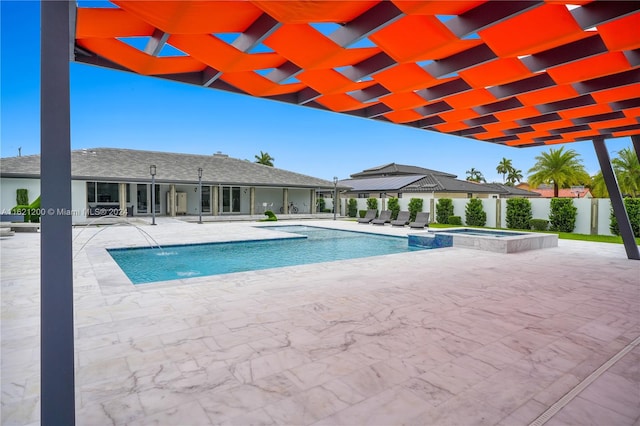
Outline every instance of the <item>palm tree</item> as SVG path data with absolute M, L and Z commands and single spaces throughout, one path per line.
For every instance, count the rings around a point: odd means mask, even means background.
M 470 168 L 472 169 L 466 171 L 467 177 L 466 181 L 481 182 L 486 182 L 486 181 L 482 173 L 474 168 Z
M 512 161 L 512 160 L 503 157 L 503 158 L 500 162 L 496 168 L 497 173 L 502 174 L 503 178 L 503 183 L 505 182 L 505 178 L 508 173 L 512 170 L 513 170 Z
M 598 198 L 609 198 L 608 190 L 607 189 L 602 172 L 600 171 L 592 177 L 590 185 L 589 184 L 590 191 L 593 197 Z
M 264 165 L 273 167 L 273 161 L 275 161 L 275 158 L 271 157 L 268 153 L 260 151 L 260 155 L 255 155 L 256 160 L 255 162 L 259 164 L 263 164 Z
M 559 188 L 563 188 L 572 185 L 581 185 L 590 181 L 590 177 L 585 170 L 579 155 L 576 151 L 570 150 L 564 151 L 564 146 L 557 150 L 552 149 L 548 152 L 535 157 L 536 162 L 532 168 L 527 172 L 530 174 L 528 181 L 534 188 L 543 183 L 548 184 L 553 182 L 554 192 L 554 197 L 558 197 Z
M 523 179 L 522 171 L 518 169 L 512 168 L 508 173 L 506 181 L 506 184 L 510 186 L 514 186 L 516 182 L 521 182 L 522 177 Z
M 629 195 L 635 198 L 636 197 L 640 196 L 640 164 L 637 154 L 630 148 L 625 148 L 617 152 L 617 158 L 613 159 L 612 163 L 621 191 L 623 195 Z

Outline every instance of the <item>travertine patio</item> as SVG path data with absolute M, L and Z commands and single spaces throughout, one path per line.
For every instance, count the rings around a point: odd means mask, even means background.
M 321 425 L 528 425 L 584 380 L 585 389 L 554 415 L 547 424 L 639 425 L 640 415 L 640 262 L 626 259 L 623 246 L 560 240 L 559 247 L 507 255 L 475 250 L 450 248 L 138 286 L 127 285 L 123 275 L 101 248 L 145 244 L 144 239 L 131 227 L 74 229 L 75 240 L 76 403 L 78 425 L 316 424 Z M 39 424 L 39 233 L 21 233 L 0 240 L 2 281 L 2 425 Z M 161 244 L 265 237 L 267 231 L 255 229 L 250 222 L 194 224 L 159 217 L 159 226 L 142 226 Z M 405 235 L 410 230 L 327 220 L 303 223 Z M 618 353 L 622 358 L 618 361 L 590 375 Z

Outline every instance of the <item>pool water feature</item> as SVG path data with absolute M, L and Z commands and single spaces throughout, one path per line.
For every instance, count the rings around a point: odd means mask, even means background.
M 413 246 L 432 248 L 455 247 L 476 249 L 501 253 L 512 253 L 558 246 L 558 236 L 554 234 L 548 234 L 469 228 L 452 228 L 450 229 L 439 229 L 417 234 L 409 235 L 409 244 Z
M 409 246 L 407 237 L 387 236 L 377 234 L 293 225 L 295 226 L 269 226 L 260 228 L 289 233 L 294 235 L 275 234 L 273 239 L 164 246 L 162 250 L 146 247 L 109 249 L 108 252 L 131 281 L 136 284 L 247 271 L 375 256 L 421 250 L 428 248 Z

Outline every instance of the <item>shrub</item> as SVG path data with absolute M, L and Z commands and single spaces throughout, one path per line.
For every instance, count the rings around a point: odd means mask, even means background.
M 449 217 L 454 215 L 454 209 L 452 200 L 447 198 L 439 199 L 436 205 L 436 222 L 443 224 L 447 224 Z
M 462 225 L 462 220 L 460 216 L 449 216 L 448 220 L 448 224 L 455 225 Z
M 549 221 L 544 219 L 533 219 L 529 220 L 530 228 L 536 231 L 546 231 L 548 228 Z
M 624 203 L 627 214 L 631 223 L 632 230 L 635 237 L 640 237 L 640 198 L 625 198 Z M 613 209 L 611 209 L 610 216 L 610 231 L 615 235 L 620 235 L 619 227 Z
M 506 200 L 506 218 L 507 228 L 512 229 L 523 229 L 527 230 L 530 229 L 530 221 L 532 218 L 532 209 L 530 200 L 523 198 L 512 198 Z
M 24 222 L 40 223 L 40 219 L 41 199 L 40 196 L 29 205 L 17 205 L 11 209 L 11 213 L 18 214 L 24 214 Z
M 378 207 L 378 203 L 377 198 L 369 197 L 366 202 L 368 210 L 369 209 L 376 209 L 376 211 Z
M 325 210 L 325 208 L 326 202 L 324 198 L 318 198 L 317 197 L 316 202 L 317 211 L 322 212 L 326 211 Z
M 348 205 L 347 209 L 348 211 L 348 216 L 354 218 L 356 217 L 358 211 L 357 206 L 357 200 L 351 197 L 348 201 Z
M 14 214 L 22 214 L 24 217 L 24 222 L 30 222 L 30 207 L 27 205 L 17 205 L 11 209 L 11 213 Z
M 22 206 L 28 205 L 29 204 L 28 197 L 28 190 L 26 189 L 17 189 L 16 192 L 16 201 L 17 205 Z
M 276 221 L 278 220 L 276 216 L 271 210 L 268 210 L 264 212 L 264 215 L 268 217 L 265 218 L 260 220 L 263 221 Z
M 410 221 L 415 221 L 416 216 L 418 212 L 422 212 L 423 210 L 423 199 L 419 198 L 411 198 L 408 205 L 408 209 L 410 213 Z
M 360 218 L 364 218 L 366 214 L 367 210 L 360 210 L 359 209 L 358 214 Z
M 557 231 L 571 233 L 575 228 L 577 209 L 574 205 L 572 198 L 552 198 L 550 204 L 550 212 L 549 216 L 550 228 L 553 231 Z
M 400 210 L 399 201 L 399 199 L 395 197 L 390 197 L 392 198 L 389 198 L 387 209 L 391 211 L 392 213 L 391 219 L 394 220 L 396 219 L 398 214 Z
M 486 222 L 487 215 L 483 208 L 483 204 L 481 200 L 477 198 L 473 198 L 468 201 L 465 210 L 465 216 L 466 224 L 472 226 L 485 226 Z

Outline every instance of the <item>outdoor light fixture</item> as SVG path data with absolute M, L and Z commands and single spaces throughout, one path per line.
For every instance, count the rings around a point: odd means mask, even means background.
M 156 225 L 155 220 L 155 181 L 156 169 L 156 165 L 150 165 L 150 174 L 152 179 L 151 186 L 151 199 L 152 221 L 151 225 Z
M 198 195 L 199 199 L 199 209 L 198 207 L 199 213 L 199 219 L 198 223 L 202 225 L 202 176 L 203 170 L 200 166 L 198 169 L 199 187 Z
M 333 202 L 334 218 L 333 220 L 336 220 L 337 210 L 337 187 L 338 177 L 334 176 L 333 180 L 334 186 L 334 198 Z

